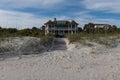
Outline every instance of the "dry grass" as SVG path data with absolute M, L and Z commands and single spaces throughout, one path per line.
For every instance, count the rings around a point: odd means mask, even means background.
M 90 34 L 84 33 L 80 33 L 78 34 L 70 35 L 66 35 L 66 39 L 67 37 L 71 43 L 78 42 L 82 44 L 90 46 L 90 47 L 93 46 L 92 44 L 88 43 L 88 41 L 93 42 L 94 42 L 104 45 L 112 47 L 116 47 L 117 45 L 120 41 L 120 35 L 116 33 L 114 34 Z

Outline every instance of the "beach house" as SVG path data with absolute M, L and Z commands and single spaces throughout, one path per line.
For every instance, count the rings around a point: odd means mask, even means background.
M 111 25 L 107 24 L 94 24 L 94 28 L 101 28 L 108 29 L 112 27 Z
M 72 34 L 76 34 L 78 30 L 78 23 L 73 20 L 69 21 L 70 20 L 57 20 L 55 17 L 53 21 L 51 20 L 49 20 L 49 21 L 45 23 L 45 35 L 50 34 L 57 35 L 55 34 L 59 35 Z

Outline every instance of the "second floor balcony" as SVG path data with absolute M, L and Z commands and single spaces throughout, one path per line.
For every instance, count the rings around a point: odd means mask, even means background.
M 77 28 L 48 28 L 48 30 L 77 30 Z

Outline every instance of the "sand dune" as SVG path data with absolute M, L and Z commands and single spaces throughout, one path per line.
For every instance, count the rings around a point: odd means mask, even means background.
M 120 45 L 119 45 L 115 48 L 107 48 L 106 46 L 100 45 L 96 43 L 91 47 L 79 44 L 69 44 L 69 41 L 66 39 L 63 40 L 66 42 L 67 50 L 52 50 L 48 52 L 44 52 L 43 54 L 29 55 L 22 55 L 21 58 L 17 57 L 8 58 L 2 61 L 0 61 L 0 80 L 120 80 Z

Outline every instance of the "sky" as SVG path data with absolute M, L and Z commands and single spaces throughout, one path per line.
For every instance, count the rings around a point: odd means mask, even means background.
M 90 22 L 95 23 L 107 24 L 116 25 L 119 27 L 120 27 L 120 0 L 0 0 L 0 26 L 3 27 L 12 27 L 20 29 L 25 28 L 30 28 L 34 26 L 39 28 L 40 27 L 46 22 L 49 20 L 54 20 L 52 19 L 57 18 L 57 20 L 75 20 L 78 24 L 79 22 L 79 27 L 83 27 L 84 25 L 85 24 Z

